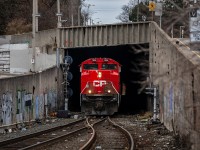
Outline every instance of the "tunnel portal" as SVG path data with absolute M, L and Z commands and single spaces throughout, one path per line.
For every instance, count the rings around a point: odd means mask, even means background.
M 69 98 L 69 111 L 80 111 L 80 71 L 79 66 L 81 62 L 89 58 L 102 57 L 102 58 L 106 57 L 111 58 L 117 61 L 122 65 L 121 74 L 121 85 L 124 85 L 125 89 L 125 95 L 122 95 L 121 100 L 121 104 L 119 109 L 119 113 L 135 113 L 147 110 L 147 97 L 142 89 L 145 87 L 147 79 L 149 72 L 149 44 L 139 44 L 135 45 L 130 45 L 108 46 L 95 47 L 79 48 L 73 48 L 65 49 L 65 56 L 68 55 L 73 58 L 73 62 L 70 66 L 69 71 L 73 74 L 73 78 L 70 82 L 70 86 L 73 90 L 73 96 Z

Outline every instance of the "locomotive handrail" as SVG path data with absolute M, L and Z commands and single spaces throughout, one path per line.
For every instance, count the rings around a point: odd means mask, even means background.
M 84 88 L 81 92 L 82 94 L 84 90 L 85 90 L 88 83 L 88 81 L 86 85 Z

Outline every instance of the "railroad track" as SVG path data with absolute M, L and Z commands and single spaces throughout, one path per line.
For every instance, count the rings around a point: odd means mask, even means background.
M 125 129 L 115 123 L 108 117 L 108 118 L 97 123 L 91 124 L 90 125 L 92 129 L 93 133 L 91 134 L 93 135 L 90 139 L 84 146 L 80 148 L 80 150 L 97 149 L 101 150 L 102 149 L 106 150 L 107 149 L 118 149 L 129 150 L 133 150 L 134 148 L 134 142 L 132 137 L 130 133 Z
M 23 150 L 32 149 L 37 150 L 42 149 L 46 150 L 75 149 L 83 150 L 96 149 L 123 149 L 132 150 L 134 146 L 133 144 L 133 140 L 130 134 L 124 129 L 113 122 L 112 122 L 110 118 L 95 119 L 89 118 L 85 118 L 87 119 L 82 119 L 63 126 L 58 127 L 50 129 L 44 131 L 21 137 L 5 141 L 0 142 L 0 150 L 7 150 L 18 149 Z
M 16 138 L 10 139 L 11 140 L 1 141 L 0 144 L 0 150 L 7 150 L 18 149 L 22 150 L 31 149 L 36 149 L 39 147 L 51 144 L 67 136 L 69 136 L 77 132 L 79 132 L 82 130 L 87 129 L 85 122 L 85 119 L 82 119 L 68 124 L 66 125 L 60 126 L 46 130 L 39 132 Z
M 75 150 L 82 149 L 84 147 L 84 149 L 88 149 L 88 146 L 84 146 L 85 145 L 89 145 L 86 143 L 90 143 L 90 139 L 92 139 L 93 138 L 95 134 L 94 135 L 94 130 L 92 126 L 94 124 L 98 124 L 103 121 L 105 120 L 105 118 L 101 119 L 86 118 L 86 120 L 85 127 L 81 130 L 77 132 L 75 132 L 69 136 L 66 136 L 66 137 L 59 140 L 60 141 L 53 144 L 51 144 L 51 146 L 42 147 L 42 149 L 47 150 L 60 150 L 64 149 Z

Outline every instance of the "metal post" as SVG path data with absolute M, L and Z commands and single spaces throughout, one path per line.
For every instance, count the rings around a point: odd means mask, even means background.
M 184 30 L 183 28 L 181 34 L 182 32 L 182 37 L 183 39 Z
M 66 61 L 64 62 L 66 66 L 65 74 L 66 74 L 65 78 L 66 82 L 65 81 L 66 87 L 65 92 L 66 90 L 65 104 L 65 110 L 68 111 L 68 94 L 67 96 L 68 92 L 67 86 L 68 84 L 68 80 L 67 79 L 69 67 L 67 62 Z M 68 54 L 67 53 L 67 55 L 68 55 Z
M 186 26 L 180 26 L 180 38 L 183 38 L 184 30 L 182 29 Z
M 173 38 L 173 26 L 172 24 L 171 34 L 171 38 Z
M 68 92 L 67 87 L 68 83 L 67 79 L 66 78 L 66 82 L 65 85 L 66 83 L 66 92 L 65 105 L 65 110 L 68 111 L 68 95 L 67 94 Z M 66 77 L 67 78 L 68 72 L 68 70 L 64 73 L 66 73 Z
M 56 63 L 58 69 L 60 66 L 60 51 L 58 47 L 57 46 L 56 57 Z
M 65 98 L 65 110 L 68 111 L 68 98 Z
M 162 15 L 160 15 L 160 29 L 161 27 Z

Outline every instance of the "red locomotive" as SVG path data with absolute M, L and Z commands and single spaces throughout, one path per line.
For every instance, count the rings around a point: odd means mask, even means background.
M 110 58 L 91 58 L 82 62 L 80 66 L 81 78 L 81 91 L 80 95 L 81 111 L 85 113 L 87 115 L 112 115 L 119 110 L 118 109 L 118 108 L 120 104 L 120 96 L 121 98 L 120 89 L 120 79 L 121 65 L 117 62 L 114 60 Z

